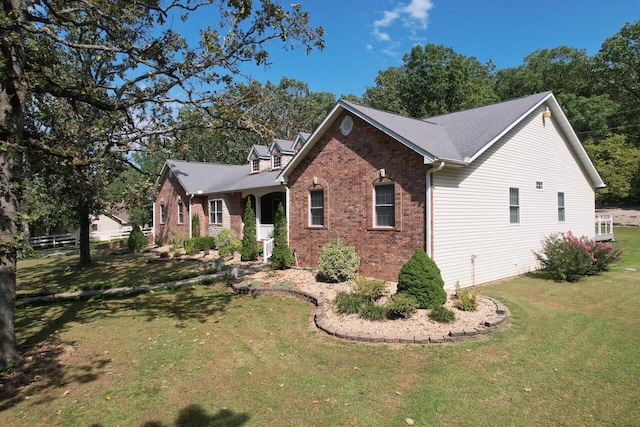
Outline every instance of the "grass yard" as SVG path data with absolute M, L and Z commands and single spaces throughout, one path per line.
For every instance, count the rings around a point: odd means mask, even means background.
M 18 266 L 18 272 L 17 295 L 21 297 L 64 292 L 72 290 L 87 289 L 103 289 L 163 282 L 198 274 L 198 262 L 186 260 L 163 263 L 148 263 L 147 259 L 158 255 L 154 253 L 125 253 L 119 254 L 115 251 L 108 249 L 92 249 L 91 253 L 94 265 L 82 269 L 76 268 L 80 257 L 77 253 L 55 257 L 20 260 Z M 206 267 L 214 269 L 213 264 Z
M 621 262 L 613 266 L 612 271 L 571 284 L 550 282 L 539 274 L 482 287 L 480 292 L 501 299 L 512 311 L 506 328 L 475 339 L 446 345 L 373 345 L 337 340 L 317 331 L 312 325 L 311 306 L 292 298 L 235 296 L 221 285 L 188 287 L 121 299 L 77 301 L 58 305 L 18 308 L 16 328 L 20 343 L 31 350 L 20 371 L 2 373 L 0 393 L 0 426 L 67 426 L 297 426 L 301 425 L 402 426 L 409 417 L 419 426 L 582 425 L 637 425 L 640 413 L 640 228 L 617 228 L 616 238 L 626 251 Z

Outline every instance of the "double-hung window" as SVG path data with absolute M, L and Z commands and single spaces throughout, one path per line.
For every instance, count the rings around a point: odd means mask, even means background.
M 222 199 L 213 199 L 209 201 L 209 220 L 210 224 L 222 224 Z
M 395 184 L 380 184 L 374 186 L 375 198 L 375 227 L 395 227 Z
M 324 190 L 319 189 L 317 190 L 312 190 L 309 192 L 310 198 L 310 226 L 324 226 Z
M 510 224 L 520 224 L 520 209 L 519 192 L 519 188 L 515 188 L 511 187 L 513 188 L 509 188 L 509 202 Z
M 278 154 L 272 156 L 272 169 L 280 169 L 281 167 L 281 156 Z
M 565 220 L 565 196 L 564 192 L 558 192 L 557 197 L 558 195 L 558 221 L 560 222 L 564 222 Z
M 165 204 L 161 204 L 160 207 L 160 221 L 161 223 L 165 223 L 166 221 L 167 212 L 166 211 L 166 206 Z
M 259 172 L 260 159 L 254 159 L 252 160 L 251 161 L 251 171 L 252 173 L 256 173 Z
M 184 206 L 182 201 L 178 201 L 178 224 L 183 224 L 184 222 Z

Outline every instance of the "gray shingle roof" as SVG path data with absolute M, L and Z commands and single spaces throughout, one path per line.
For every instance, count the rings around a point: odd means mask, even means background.
M 292 141 L 281 139 L 275 139 L 271 147 L 272 150 L 275 146 L 279 148 L 280 152 L 287 154 L 293 154 L 295 153 L 294 146 L 294 141 Z
M 544 100 L 551 92 L 546 92 L 513 100 L 453 113 L 433 117 L 421 120 L 356 104 L 346 101 L 342 101 L 353 113 L 358 115 L 370 122 L 374 122 L 386 132 L 410 146 L 420 153 L 436 159 L 446 159 L 462 161 L 466 161 L 501 134 L 532 108 Z
M 238 191 L 256 188 L 268 187 L 277 185 L 275 180 L 278 175 L 279 171 L 273 171 L 254 174 L 249 174 L 249 165 L 230 165 L 172 160 L 167 160 L 165 164 L 178 180 L 187 194 L 208 194 Z

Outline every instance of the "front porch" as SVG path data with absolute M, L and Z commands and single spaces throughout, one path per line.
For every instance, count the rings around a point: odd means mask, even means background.
M 613 222 L 613 215 L 607 216 L 596 216 L 595 221 L 595 235 L 594 239 L 597 241 L 614 241 Z

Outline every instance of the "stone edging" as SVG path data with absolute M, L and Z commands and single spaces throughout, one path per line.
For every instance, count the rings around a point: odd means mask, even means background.
M 343 339 L 358 341 L 381 343 L 412 343 L 419 344 L 453 342 L 462 340 L 485 334 L 504 325 L 506 320 L 507 311 L 506 306 L 499 301 L 489 297 L 481 296 L 494 303 L 496 308 L 495 315 L 486 319 L 484 323 L 473 328 L 457 328 L 450 330 L 448 334 L 444 335 L 380 336 L 369 334 L 352 333 L 344 330 L 332 330 L 326 322 L 326 317 L 323 312 L 324 300 L 321 298 L 306 292 L 290 289 L 268 288 L 252 288 L 236 283 L 232 283 L 231 287 L 234 292 L 242 295 L 279 294 L 292 295 L 304 301 L 314 304 L 316 308 L 314 316 L 315 325 L 321 330 L 332 336 Z

